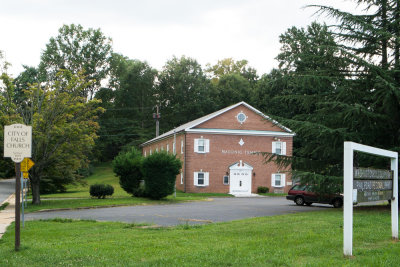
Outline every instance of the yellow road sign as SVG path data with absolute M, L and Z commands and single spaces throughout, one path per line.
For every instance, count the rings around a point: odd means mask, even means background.
M 29 178 L 29 173 L 24 171 L 23 172 L 23 178 L 27 178 L 25 179 Z
M 26 172 L 27 172 L 34 166 L 34 162 L 29 158 L 24 158 L 24 159 L 21 163 L 21 171 Z

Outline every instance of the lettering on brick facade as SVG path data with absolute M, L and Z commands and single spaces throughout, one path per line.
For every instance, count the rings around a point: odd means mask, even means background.
M 259 151 L 240 150 L 228 150 L 222 149 L 221 152 L 223 154 L 227 154 L 244 155 L 251 155 L 261 152 Z

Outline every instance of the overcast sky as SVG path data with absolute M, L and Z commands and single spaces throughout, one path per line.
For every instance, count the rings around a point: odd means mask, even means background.
M 313 4 L 333 5 L 346 10 L 354 8 L 353 2 L 341 0 L 173 0 L 32 0 L 0 0 L 0 48 L 5 54 L 6 60 L 13 65 L 9 72 L 15 77 L 22 69 L 22 65 L 37 66 L 43 49 L 50 38 L 56 36 L 60 27 L 64 24 L 80 24 L 85 28 L 100 28 L 105 35 L 112 38 L 114 51 L 130 58 L 146 61 L 152 66 L 160 70 L 167 60 L 184 55 L 195 59 L 204 66 L 208 63 L 214 64 L 220 59 L 231 57 L 236 60 L 247 59 L 250 66 L 256 68 L 259 74 L 267 73 L 278 64 L 274 59 L 279 52 L 279 36 L 292 26 L 305 27 L 315 20 L 321 21 L 325 18 L 312 16 L 316 10 L 311 8 L 303 9 L 304 5 Z

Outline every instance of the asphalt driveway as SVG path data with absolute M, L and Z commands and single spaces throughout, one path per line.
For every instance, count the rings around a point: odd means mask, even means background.
M 189 223 L 190 224 L 199 224 L 237 220 L 247 218 L 268 216 L 326 209 L 332 207 L 328 205 L 298 206 L 282 197 L 257 197 L 255 198 L 214 198 L 209 201 L 204 201 L 165 205 L 155 205 L 103 208 L 76 210 L 46 212 L 30 213 L 25 215 L 26 220 L 57 218 L 90 219 L 101 221 L 115 221 L 131 223 L 150 223 L 165 226 L 169 226 Z

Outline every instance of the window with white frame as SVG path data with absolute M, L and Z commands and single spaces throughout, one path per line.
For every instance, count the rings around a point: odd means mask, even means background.
M 152 149 L 150 149 L 149 152 L 150 155 L 152 155 Z
M 166 152 L 169 152 L 169 144 L 167 144 L 166 147 Z
M 202 139 L 194 139 L 194 152 L 199 153 L 209 153 L 210 149 L 210 146 L 209 139 L 205 139 L 201 138 Z
M 285 185 L 285 174 L 279 173 L 275 173 L 277 174 L 272 174 L 271 181 L 271 186 L 274 187 L 284 187 Z
M 272 153 L 274 153 L 280 155 L 286 155 L 286 142 L 283 142 L 280 141 L 276 142 L 272 142 Z
M 162 144 L 161 149 L 161 151 L 164 151 L 164 146 Z
M 146 158 L 146 151 L 144 151 L 144 155 Z
M 194 185 L 197 186 L 208 186 L 209 184 L 209 174 L 210 173 L 201 171 L 199 172 L 194 172 Z
M 224 176 L 223 177 L 223 184 L 225 185 L 229 185 L 229 177 L 230 176 L 226 175 Z
M 183 152 L 184 150 L 184 141 L 182 138 L 181 143 L 181 154 L 185 153 Z
M 158 148 L 157 146 L 155 152 L 158 153 Z

